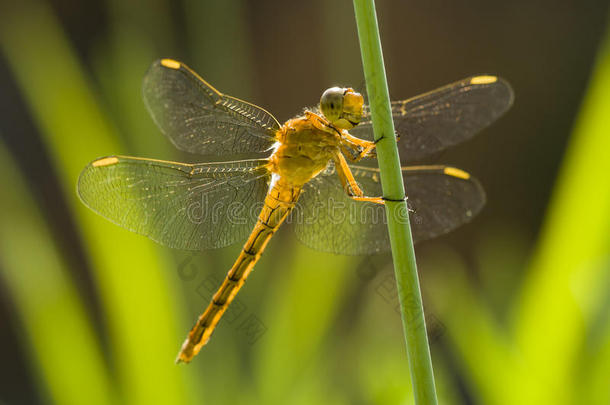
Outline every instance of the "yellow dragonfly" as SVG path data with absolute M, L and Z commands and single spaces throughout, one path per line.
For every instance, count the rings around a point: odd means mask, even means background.
M 116 224 L 172 248 L 194 250 L 223 247 L 247 238 L 242 250 L 209 304 L 191 330 L 178 355 L 177 362 L 189 362 L 208 341 L 218 322 L 256 264 L 273 234 L 289 215 L 299 240 L 313 248 L 329 252 L 352 255 L 370 254 L 390 250 L 378 169 L 374 166 L 375 146 L 369 111 L 361 95 L 350 88 L 333 87 L 323 92 L 318 108 L 309 109 L 282 125 L 267 111 L 250 103 L 221 93 L 181 62 L 163 58 L 151 66 L 145 77 L 143 87 L 144 101 L 153 119 L 161 130 L 179 150 L 203 155 L 226 156 L 247 153 L 265 154 L 263 158 L 191 164 L 123 156 L 104 157 L 93 161 L 82 172 L 78 181 L 78 195 L 89 208 Z M 485 75 L 471 77 L 407 100 L 391 103 L 402 163 L 416 162 L 438 151 L 466 140 L 503 114 L 512 105 L 513 93 L 508 83 L 498 77 Z M 403 166 L 403 171 L 413 235 L 416 241 L 446 233 L 471 219 L 484 205 L 485 195 L 479 183 L 466 172 L 452 167 L 437 165 Z

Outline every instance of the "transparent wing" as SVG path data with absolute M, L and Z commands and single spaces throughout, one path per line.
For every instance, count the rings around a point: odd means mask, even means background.
M 298 240 L 315 249 L 339 254 L 358 255 L 384 252 L 390 249 L 384 206 L 372 203 L 354 201 L 345 194 L 332 166 L 328 167 L 325 171 L 307 184 L 296 208 L 295 214 L 291 219 L 295 224 L 295 229 Z M 419 241 L 435 237 L 448 232 L 469 221 L 480 211 L 485 202 L 485 194 L 478 181 L 459 169 L 443 166 L 415 166 L 402 168 L 408 197 L 409 216 L 414 240 Z M 359 166 L 350 166 L 357 181 L 367 195 L 372 196 L 382 195 L 378 169 Z M 406 213 L 398 211 L 393 214 L 400 220 L 406 219 Z
M 152 64 L 144 79 L 143 86 L 143 95 L 145 103 L 153 119 L 160 129 L 179 150 L 206 155 L 223 154 L 227 155 L 248 152 L 263 152 L 269 150 L 275 141 L 274 135 L 279 126 L 277 120 L 269 113 L 263 109 L 247 102 L 222 94 L 210 85 L 184 64 L 170 59 L 162 59 Z
M 507 82 L 495 76 L 474 76 L 448 85 L 410 99 L 392 102 L 392 110 L 396 131 L 399 137 L 398 145 L 402 164 L 420 161 L 434 153 L 467 140 L 505 113 L 513 103 L 513 91 Z M 366 108 L 364 121 L 349 132 L 353 135 L 368 140 L 373 140 L 373 130 L 368 109 Z
M 197 164 L 186 164 L 130 157 L 114 156 L 95 160 L 83 170 L 78 181 L 77 191 L 82 201 L 91 209 L 112 222 L 129 230 L 146 236 L 159 243 L 173 248 L 193 250 L 223 247 L 247 237 L 254 224 L 267 192 L 269 176 L 266 166 L 267 160 L 248 160 L 232 162 Z

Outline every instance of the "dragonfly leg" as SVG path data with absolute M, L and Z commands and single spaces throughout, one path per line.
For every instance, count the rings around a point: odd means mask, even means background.
M 339 146 L 340 149 L 342 153 L 349 161 L 354 162 L 358 162 L 362 158 L 361 154 L 363 149 L 361 147 L 355 146 L 351 146 L 353 145 L 347 146 L 343 141 Z
M 343 138 L 350 146 L 353 150 L 355 144 L 356 146 L 358 155 L 354 158 L 352 154 L 344 152 L 350 161 L 356 162 L 365 157 L 373 158 L 377 158 L 376 151 L 376 145 L 383 137 L 379 139 L 372 142 L 360 139 L 344 131 Z M 396 142 L 400 141 L 400 134 L 396 130 L 395 133 Z
M 343 153 L 347 156 L 350 161 L 357 162 L 365 157 L 374 157 L 375 155 L 374 151 L 376 144 L 372 142 L 360 139 L 351 135 L 348 131 L 337 129 L 332 125 L 323 117 L 311 111 L 305 111 L 304 115 L 309 121 L 313 123 L 314 127 L 318 129 L 329 133 L 334 134 L 340 138 L 340 146 Z
M 338 176 L 348 196 L 357 201 L 362 201 L 371 202 L 379 204 L 384 204 L 384 200 L 383 197 L 372 197 L 364 196 L 362 189 L 358 186 L 343 154 L 337 151 L 334 155 L 334 160 Z
M 312 123 L 315 128 L 328 133 L 334 134 L 339 137 L 342 133 L 333 126 L 323 117 L 311 111 L 305 111 L 304 114 L 308 121 Z
M 347 131 L 342 131 L 342 146 L 349 148 L 356 151 L 358 155 L 354 156 L 351 153 L 347 155 L 349 159 L 355 162 L 360 160 L 365 157 L 375 157 L 375 142 L 367 141 L 353 136 Z
M 370 202 L 378 204 L 383 204 L 385 203 L 383 198 L 381 197 L 370 197 L 364 196 L 360 197 L 356 196 L 350 196 L 353 200 L 358 201 Z

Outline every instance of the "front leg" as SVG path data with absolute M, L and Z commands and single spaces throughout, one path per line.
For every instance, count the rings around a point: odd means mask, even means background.
M 344 130 L 341 135 L 342 147 L 342 151 L 351 161 L 356 162 L 360 160 L 365 157 L 376 157 L 375 148 L 375 143 L 370 141 L 363 140 L 359 138 L 352 136 L 348 131 Z M 355 157 L 353 153 L 346 153 L 344 148 L 349 148 L 356 153 Z
M 353 136 L 346 130 L 341 130 L 334 127 L 330 122 L 320 115 L 310 111 L 305 111 L 304 116 L 311 122 L 315 128 L 328 133 L 333 134 L 339 138 L 340 142 L 340 148 L 343 154 L 349 158 L 351 162 L 357 162 L 365 157 L 375 157 L 375 143 L 370 141 L 363 140 Z
M 384 200 L 383 197 L 372 197 L 364 196 L 364 194 L 356 182 L 344 156 L 341 152 L 337 151 L 332 155 L 339 178 L 344 189 L 349 197 L 357 201 L 365 201 L 380 204 L 384 204 Z
M 343 148 L 342 151 L 351 161 L 356 162 L 365 157 L 372 158 L 376 158 L 376 142 L 367 141 L 359 138 L 355 137 L 344 130 L 342 139 L 345 140 L 345 144 L 351 145 L 350 146 L 353 151 L 355 149 L 356 156 L 354 156 L 354 153 L 347 153 Z M 396 142 L 398 143 L 400 139 L 400 133 L 396 132 L 395 133 Z
M 340 136 L 341 132 L 334 127 L 323 117 L 311 111 L 305 111 L 304 114 L 307 120 L 311 122 L 314 127 L 319 130 L 332 134 L 336 136 Z
M 361 161 L 363 148 L 355 145 L 348 145 L 344 142 L 339 143 L 339 148 L 342 154 L 351 162 L 356 162 Z

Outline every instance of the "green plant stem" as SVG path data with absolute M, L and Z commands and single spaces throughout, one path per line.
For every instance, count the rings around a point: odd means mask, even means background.
M 418 277 L 412 235 L 410 229 L 407 205 L 404 199 L 405 193 L 393 122 L 374 2 L 373 0 L 354 0 L 354 6 L 370 108 L 374 132 L 383 193 L 386 200 L 386 212 L 394 266 L 412 382 L 416 404 L 420 405 L 437 404 L 435 386 Z

